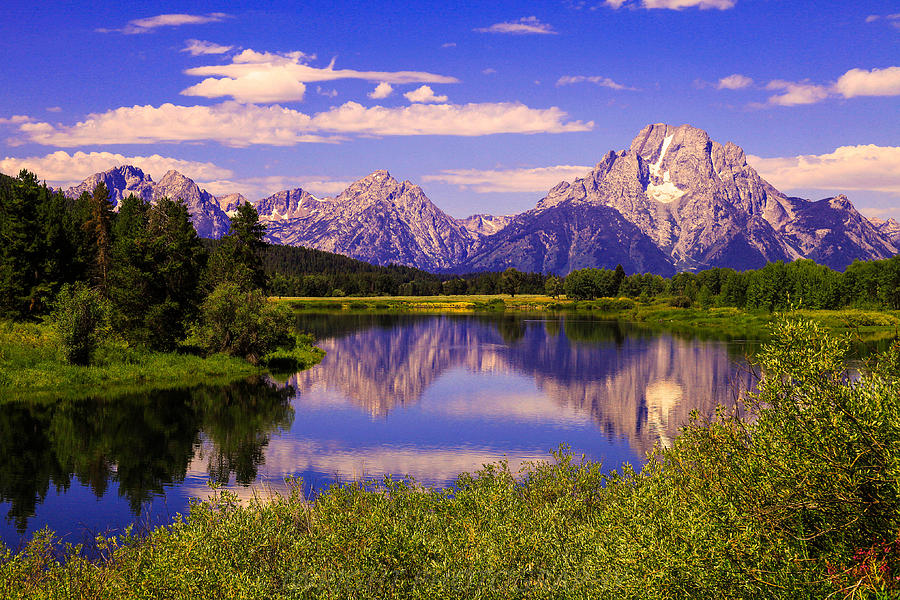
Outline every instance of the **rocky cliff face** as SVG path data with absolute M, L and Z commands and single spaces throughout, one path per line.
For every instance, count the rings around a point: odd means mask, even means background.
M 131 195 L 141 198 L 148 202 L 152 200 L 155 184 L 150 176 L 137 167 L 127 165 L 114 168 L 104 172 L 95 174 L 87 178 L 80 184 L 65 191 L 66 197 L 77 198 L 83 193 L 92 194 L 96 186 L 102 181 L 110 192 L 110 198 L 116 211 L 121 201 Z
M 427 198 L 420 187 L 407 181 L 399 182 L 386 171 L 377 171 L 354 183 L 336 198 L 318 199 L 301 190 L 282 191 L 256 204 L 269 226 L 268 236 L 271 241 L 293 245 L 301 245 L 338 253 L 378 264 L 398 263 L 430 270 L 447 269 L 459 264 L 464 259 L 473 240 L 472 236 L 462 225 L 439 209 Z

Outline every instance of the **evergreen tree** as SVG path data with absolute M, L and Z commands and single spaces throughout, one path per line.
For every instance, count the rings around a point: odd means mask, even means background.
M 94 278 L 101 293 L 105 296 L 107 292 L 109 271 L 111 263 L 112 234 L 111 230 L 113 217 L 113 212 L 108 189 L 102 180 L 95 188 L 90 198 L 90 217 L 82 226 L 90 237 L 94 250 Z
M 263 240 L 266 227 L 260 222 L 256 208 L 252 204 L 244 202 L 240 205 L 231 220 L 229 232 L 222 239 L 210 258 L 209 268 L 206 274 L 205 286 L 209 291 L 222 283 L 229 282 L 237 284 L 242 290 L 259 289 L 265 287 L 266 279 L 262 263 L 262 254 L 267 246 Z

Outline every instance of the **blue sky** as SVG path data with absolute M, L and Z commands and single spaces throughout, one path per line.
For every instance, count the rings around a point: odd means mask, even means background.
M 0 171 L 13 174 L 26 166 L 53 185 L 70 185 L 92 173 L 126 162 L 139 165 L 156 179 L 174 167 L 217 195 L 239 190 L 253 200 L 293 186 L 321 195 L 336 194 L 348 183 L 380 168 L 419 184 L 436 204 L 457 218 L 477 212 L 503 214 L 529 209 L 558 181 L 581 176 L 610 149 L 622 150 L 647 123 L 691 124 L 707 130 L 715 140 L 740 144 L 763 176 L 785 192 L 817 199 L 845 192 L 867 216 L 900 218 L 900 1 L 677 0 L 547 1 L 543 2 L 417 3 L 310 2 L 222 3 L 8 2 L 1 25 Z

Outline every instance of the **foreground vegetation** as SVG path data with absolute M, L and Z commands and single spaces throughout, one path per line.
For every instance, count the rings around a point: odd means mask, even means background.
M 159 597 L 224 598 L 315 597 L 329 598 L 442 597 L 491 598 L 890 598 L 900 589 L 900 344 L 876 358 L 858 379 L 847 379 L 843 364 L 848 342 L 807 321 L 781 321 L 759 359 L 764 376 L 759 393 L 746 401 L 744 418 L 723 409 L 711 420 L 696 418 L 669 449 L 657 449 L 639 473 L 628 467 L 606 474 L 601 466 L 559 451 L 552 461 L 530 465 L 516 476 L 501 463 L 459 477 L 452 489 L 427 489 L 405 480 L 335 487 L 307 502 L 297 481 L 292 495 L 240 504 L 229 492 L 193 505 L 189 514 L 146 536 L 99 537 L 100 560 L 87 560 L 73 547 L 61 558 L 49 532 L 39 533 L 22 552 L 0 558 L 0 597 L 142 598 Z
M 302 338 L 292 350 L 267 354 L 256 366 L 243 358 L 220 353 L 203 356 L 192 347 L 182 347 L 179 351 L 161 352 L 131 346 L 112 334 L 97 346 L 91 366 L 73 365 L 62 358 L 56 334 L 48 324 L 0 321 L 0 398 L 7 400 L 94 396 L 106 396 L 141 390 L 183 387 L 201 384 L 223 384 L 265 372 L 306 368 L 320 361 L 324 353 L 313 345 L 311 339 Z

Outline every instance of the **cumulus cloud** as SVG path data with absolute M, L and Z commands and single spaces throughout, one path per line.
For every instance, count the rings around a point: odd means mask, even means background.
M 462 189 L 483 193 L 534 192 L 545 192 L 562 181 L 570 181 L 583 177 L 593 169 L 589 166 L 558 165 L 548 167 L 501 169 L 489 170 L 467 169 L 444 170 L 439 173 L 424 176 L 423 181 L 456 185 Z
M 830 97 L 842 97 L 846 99 L 863 96 L 900 96 L 900 67 L 893 66 L 881 69 L 875 68 L 869 70 L 858 68 L 850 69 L 838 78 L 836 82 L 826 85 L 813 83 L 807 80 L 797 82 L 774 80 L 767 84 L 766 89 L 783 92 L 772 96 L 767 100 L 770 105 L 792 106 L 818 103 Z
M 376 99 L 382 99 L 387 97 L 391 95 L 393 91 L 393 87 L 388 83 L 382 82 L 377 85 L 373 91 L 367 94 L 369 98 Z
M 336 89 L 327 89 L 317 85 L 316 91 L 319 95 L 331 98 L 337 97 L 338 93 Z
M 459 83 L 457 78 L 427 72 L 409 71 L 386 72 L 345 69 L 334 69 L 334 61 L 325 68 L 314 67 L 307 63 L 316 57 L 301 52 L 281 53 L 258 52 L 248 48 L 233 57 L 231 64 L 203 66 L 187 69 L 185 74 L 207 78 L 202 81 L 181 91 L 182 95 L 211 98 L 230 97 L 241 102 L 282 102 L 302 100 L 305 90 L 305 83 L 331 81 L 341 79 L 357 79 L 385 83 Z
M 123 165 L 133 165 L 154 177 L 160 177 L 168 171 L 174 169 L 195 180 L 231 177 L 233 173 L 228 169 L 219 167 L 212 163 L 183 160 L 154 154 L 150 156 L 126 156 L 121 154 L 106 152 L 77 152 L 70 154 L 64 151 L 57 151 L 46 155 L 19 158 L 9 157 L 0 160 L 0 172 L 15 174 L 24 169 L 34 172 L 38 177 L 54 186 L 69 187 L 78 183 L 92 174 Z
M 783 92 L 769 97 L 768 102 L 771 104 L 783 106 L 793 106 L 817 103 L 829 97 L 829 91 L 827 87 L 811 83 L 807 81 L 801 82 L 793 82 L 781 80 L 773 80 L 767 84 L 766 89 L 771 90 L 778 90 Z
M 588 82 L 602 87 L 606 87 L 615 90 L 625 90 L 636 91 L 636 88 L 626 86 L 618 83 L 607 77 L 599 76 L 570 76 L 566 75 L 559 78 L 556 83 L 557 86 L 569 85 L 584 82 Z
M 726 10 L 734 7 L 737 0 L 625 0 L 606 0 L 605 4 L 614 9 L 618 9 L 624 6 L 633 7 L 639 6 L 646 9 L 663 9 L 680 10 L 686 8 L 711 9 Z
M 772 158 L 748 156 L 748 162 L 778 189 L 818 189 L 840 191 L 853 190 L 886 192 L 900 195 L 900 147 L 879 146 L 871 145 L 842 146 L 827 154 Z
M 189 39 L 185 41 L 185 46 L 180 52 L 189 52 L 192 56 L 225 54 L 235 46 L 228 46 L 217 44 L 212 42 L 194 39 Z
M 567 113 L 554 106 L 548 109 L 534 109 L 520 103 L 472 103 L 463 105 L 447 104 L 415 104 L 398 108 L 387 108 L 379 106 L 368 108 L 354 102 L 348 102 L 341 106 L 315 115 L 312 123 L 319 131 L 363 135 L 436 135 L 477 136 L 504 133 L 517 133 L 522 134 L 575 132 L 592 130 L 594 122 L 566 121 Z
M 165 14 L 129 21 L 124 27 L 116 29 L 100 28 L 95 30 L 99 32 L 120 32 L 126 34 L 140 34 L 149 33 L 160 27 L 174 27 L 186 25 L 192 25 L 223 21 L 231 16 L 225 13 L 216 12 L 203 15 L 195 15 L 179 13 L 171 14 Z
M 278 106 L 264 107 L 227 102 L 211 106 L 180 106 L 168 103 L 156 107 L 149 105 L 116 108 L 103 113 L 90 114 L 85 120 L 70 126 L 54 125 L 45 122 L 21 124 L 19 129 L 28 141 L 46 145 L 69 147 L 99 144 L 136 144 L 190 141 L 215 141 L 234 147 L 242 147 L 257 144 L 288 146 L 304 142 L 324 142 L 330 139 L 311 133 L 311 118 L 304 113 Z
M 235 148 L 257 144 L 287 146 L 308 142 L 336 142 L 344 139 L 341 135 L 444 135 L 475 136 L 502 133 L 560 133 L 592 130 L 593 122 L 569 121 L 567 113 L 556 107 L 537 109 L 518 103 L 425 104 L 417 103 L 406 107 L 390 108 L 379 106 L 367 108 L 356 102 L 349 102 L 311 116 L 295 110 L 276 105 L 267 107 L 229 102 L 209 106 L 180 106 L 169 103 L 156 107 L 149 105 L 117 108 L 103 113 L 91 114 L 85 120 L 69 126 L 29 122 L 18 125 L 23 140 L 46 145 L 69 147 L 99 144 L 134 144 L 191 141 L 215 141 Z
M 856 68 L 848 71 L 840 77 L 834 86 L 835 91 L 847 99 L 858 96 L 895 96 L 900 95 L 900 67 L 895 66 L 882 69 L 876 69 L 868 70 Z
M 475 32 L 520 35 L 536 34 L 553 35 L 557 34 L 552 25 L 542 22 L 535 16 L 521 18 L 517 21 L 496 23 L 488 27 L 478 28 L 474 29 Z
M 14 115 L 5 118 L 0 116 L 0 125 L 7 124 L 16 125 L 33 121 L 34 120 L 32 117 L 25 115 Z
M 752 85 L 754 82 L 752 78 L 739 74 L 734 74 L 721 78 L 716 84 L 716 89 L 725 89 L 734 90 L 746 88 Z
M 426 85 L 424 85 L 414 90 L 403 94 L 408 101 L 416 103 L 444 103 L 448 101 L 448 96 L 444 95 L 436 95 L 431 87 Z

